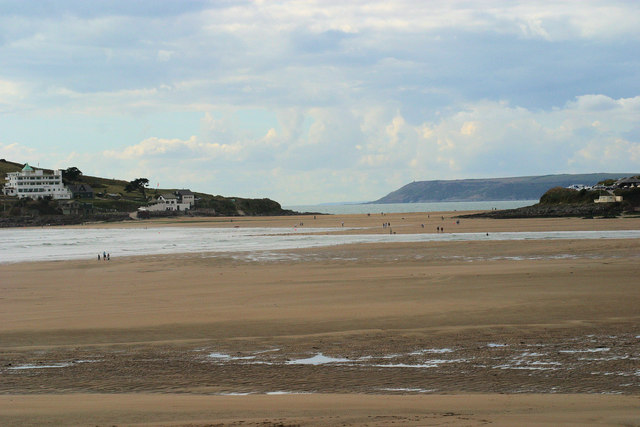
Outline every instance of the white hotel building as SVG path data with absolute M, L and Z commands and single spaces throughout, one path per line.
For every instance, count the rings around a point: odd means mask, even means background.
M 20 198 L 28 197 L 34 199 L 43 198 L 50 195 L 53 199 L 72 199 L 72 192 L 64 186 L 62 179 L 62 170 L 55 170 L 52 174 L 44 173 L 42 169 L 35 170 L 26 163 L 21 172 L 11 172 L 7 174 L 7 181 L 3 190 L 4 194 L 10 196 L 16 196 Z

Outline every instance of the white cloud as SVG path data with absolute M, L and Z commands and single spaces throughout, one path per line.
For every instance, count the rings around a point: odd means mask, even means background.
M 4 158 L 5 160 L 17 162 L 32 162 L 38 159 L 35 158 L 37 152 L 35 149 L 16 143 L 7 144 L 0 142 L 0 158 Z
M 159 50 L 157 55 L 158 61 L 163 62 L 169 61 L 175 53 L 176 52 L 160 49 L 162 50 Z
M 8 102 L 12 99 L 22 97 L 22 93 L 23 91 L 19 83 L 5 80 L 0 80 L 0 103 L 4 102 Z
M 222 192 L 267 192 L 286 202 L 298 197 L 311 201 L 373 199 L 411 180 L 603 170 L 632 169 L 637 161 L 640 107 L 637 54 L 640 37 L 640 3 L 608 0 L 562 1 L 529 1 L 491 0 L 480 3 L 454 0 L 353 0 L 314 0 L 302 2 L 280 1 L 158 3 L 132 2 L 86 8 L 62 1 L 42 13 L 28 3 L 0 15 L 0 128 L 4 139 L 21 145 L 0 147 L 11 156 L 54 159 L 56 163 L 77 162 L 79 167 L 117 172 L 131 178 L 141 174 L 214 185 Z M 23 152 L 30 143 L 34 152 Z
M 151 157 L 160 157 L 167 161 L 171 161 L 177 158 L 197 158 L 200 156 L 215 157 L 220 156 L 227 157 L 235 155 L 240 151 L 240 147 L 232 144 L 225 144 L 201 142 L 195 135 L 187 140 L 175 139 L 165 139 L 156 137 L 148 138 L 135 145 L 127 147 L 123 150 L 117 151 L 110 150 L 104 151 L 104 156 L 122 160 L 132 160 Z
M 246 127 L 255 125 L 255 112 L 245 118 L 242 108 L 226 114 L 215 112 L 203 115 L 201 133 L 185 139 L 175 138 L 149 137 L 129 146 L 103 151 L 97 155 L 75 150 L 62 158 L 16 143 L 0 145 L 1 156 L 7 159 L 32 162 L 55 159 L 53 167 L 77 166 L 86 173 L 129 179 L 144 176 L 166 187 L 192 187 L 196 190 L 221 194 L 254 197 L 271 197 L 285 204 L 298 204 L 345 200 L 373 200 L 413 180 L 497 177 L 554 173 L 608 171 L 634 172 L 640 162 L 640 142 L 638 138 L 640 97 L 614 99 L 603 94 L 580 96 L 560 107 L 546 110 L 532 110 L 511 105 L 503 101 L 484 101 L 466 104 L 449 112 L 442 112 L 437 120 L 412 123 L 396 109 L 362 105 L 346 111 L 343 107 L 279 110 L 256 132 L 249 132 Z

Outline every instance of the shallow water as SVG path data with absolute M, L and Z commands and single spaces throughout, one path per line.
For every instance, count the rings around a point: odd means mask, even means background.
M 258 228 L 228 229 L 171 227 L 167 228 L 77 229 L 45 228 L 0 230 L 0 237 L 3 243 L 0 247 L 0 263 L 81 259 L 92 259 L 106 251 L 113 257 L 162 254 L 221 252 L 260 252 L 362 243 L 483 241 L 578 239 L 640 239 L 640 230 L 590 231 L 523 232 L 470 233 L 376 234 L 343 235 L 331 234 L 307 234 L 346 230 L 342 228 L 321 229 L 317 228 Z
M 428 212 L 445 212 L 502 209 L 512 209 L 536 204 L 539 200 L 512 200 L 510 201 L 470 201 L 448 202 L 401 203 L 342 203 L 322 205 L 298 205 L 284 206 L 285 209 L 290 209 L 299 212 L 311 212 L 331 214 L 344 214 L 391 213 Z
M 492 340 L 462 341 L 456 346 L 442 347 L 412 345 L 383 350 L 376 346 L 356 349 L 346 346 L 325 351 L 316 348 L 319 342 L 313 341 L 314 348 L 265 348 L 258 345 L 241 348 L 211 346 L 195 348 L 161 348 L 144 352 L 105 348 L 91 356 L 92 349 L 86 349 L 82 358 L 78 358 L 78 349 L 63 348 L 53 351 L 30 350 L 18 355 L 13 351 L 4 358 L 14 363 L 0 365 L 0 392 L 21 390 L 42 391 L 43 384 L 66 384 L 63 389 L 85 391 L 83 383 L 99 383 L 110 373 L 109 387 L 123 375 L 140 374 L 139 382 L 134 382 L 137 391 L 141 385 L 150 391 L 158 391 L 153 379 L 158 371 L 170 370 L 171 380 L 183 380 L 182 385 L 210 387 L 212 383 L 225 385 L 209 390 L 218 395 L 241 396 L 251 394 L 295 394 L 321 392 L 388 392 L 405 394 L 447 392 L 568 393 L 579 392 L 583 393 L 638 394 L 640 376 L 637 332 L 617 335 L 584 335 L 560 337 L 532 337 L 528 343 L 520 338 L 499 346 Z M 145 386 L 144 379 L 148 376 L 152 381 Z M 343 381 L 346 374 L 355 381 Z

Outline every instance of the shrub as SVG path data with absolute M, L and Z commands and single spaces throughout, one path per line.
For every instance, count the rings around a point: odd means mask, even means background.
M 560 187 L 554 187 L 546 192 L 540 199 L 540 204 L 584 204 L 593 203 L 594 200 L 598 198 L 598 191 L 591 191 L 584 189 L 578 191 L 576 190 Z

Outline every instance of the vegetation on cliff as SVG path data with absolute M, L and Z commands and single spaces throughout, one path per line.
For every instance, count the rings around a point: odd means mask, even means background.
M 567 187 L 573 184 L 591 184 L 607 180 L 612 180 L 631 175 L 629 174 L 593 173 L 595 174 L 569 174 L 500 178 L 449 180 L 417 181 L 406 185 L 374 202 L 375 203 L 404 203 L 458 201 L 527 200 L 537 200 L 549 189 L 555 187 Z
M 93 213 L 80 215 L 85 220 L 105 220 L 109 218 L 120 220 L 128 217 L 128 213 L 136 211 L 140 207 L 146 206 L 160 194 L 173 193 L 179 189 L 149 189 L 147 178 L 138 178 L 132 181 L 104 178 L 86 175 L 76 167 L 70 167 L 63 171 L 63 180 L 65 185 L 84 184 L 90 186 L 94 194 L 94 198 L 74 199 L 79 202 L 89 204 Z M 67 201 L 46 199 L 35 200 L 7 197 L 0 194 L 0 201 L 2 205 L 0 225 L 31 225 L 67 223 L 74 223 L 73 217 L 78 215 L 63 215 L 62 205 Z M 287 215 L 295 212 L 284 210 L 278 202 L 265 198 L 255 199 L 236 197 L 227 197 L 202 193 L 194 193 L 196 198 L 195 209 L 180 214 L 216 216 L 234 216 Z M 0 159 L 0 187 L 4 185 L 7 173 L 21 171 L 23 164 Z M 163 211 L 155 215 L 169 215 Z M 50 169 L 42 169 L 46 172 L 51 173 Z
M 613 190 L 613 194 L 623 198 L 621 202 L 595 203 L 603 192 L 598 190 L 576 190 L 558 187 L 554 187 L 545 192 L 540 199 L 539 203 L 529 206 L 513 209 L 492 211 L 468 215 L 462 215 L 461 217 L 517 218 L 550 217 L 582 217 L 586 218 L 601 217 L 614 217 L 624 214 L 636 214 L 640 209 L 640 188 L 625 188 Z

